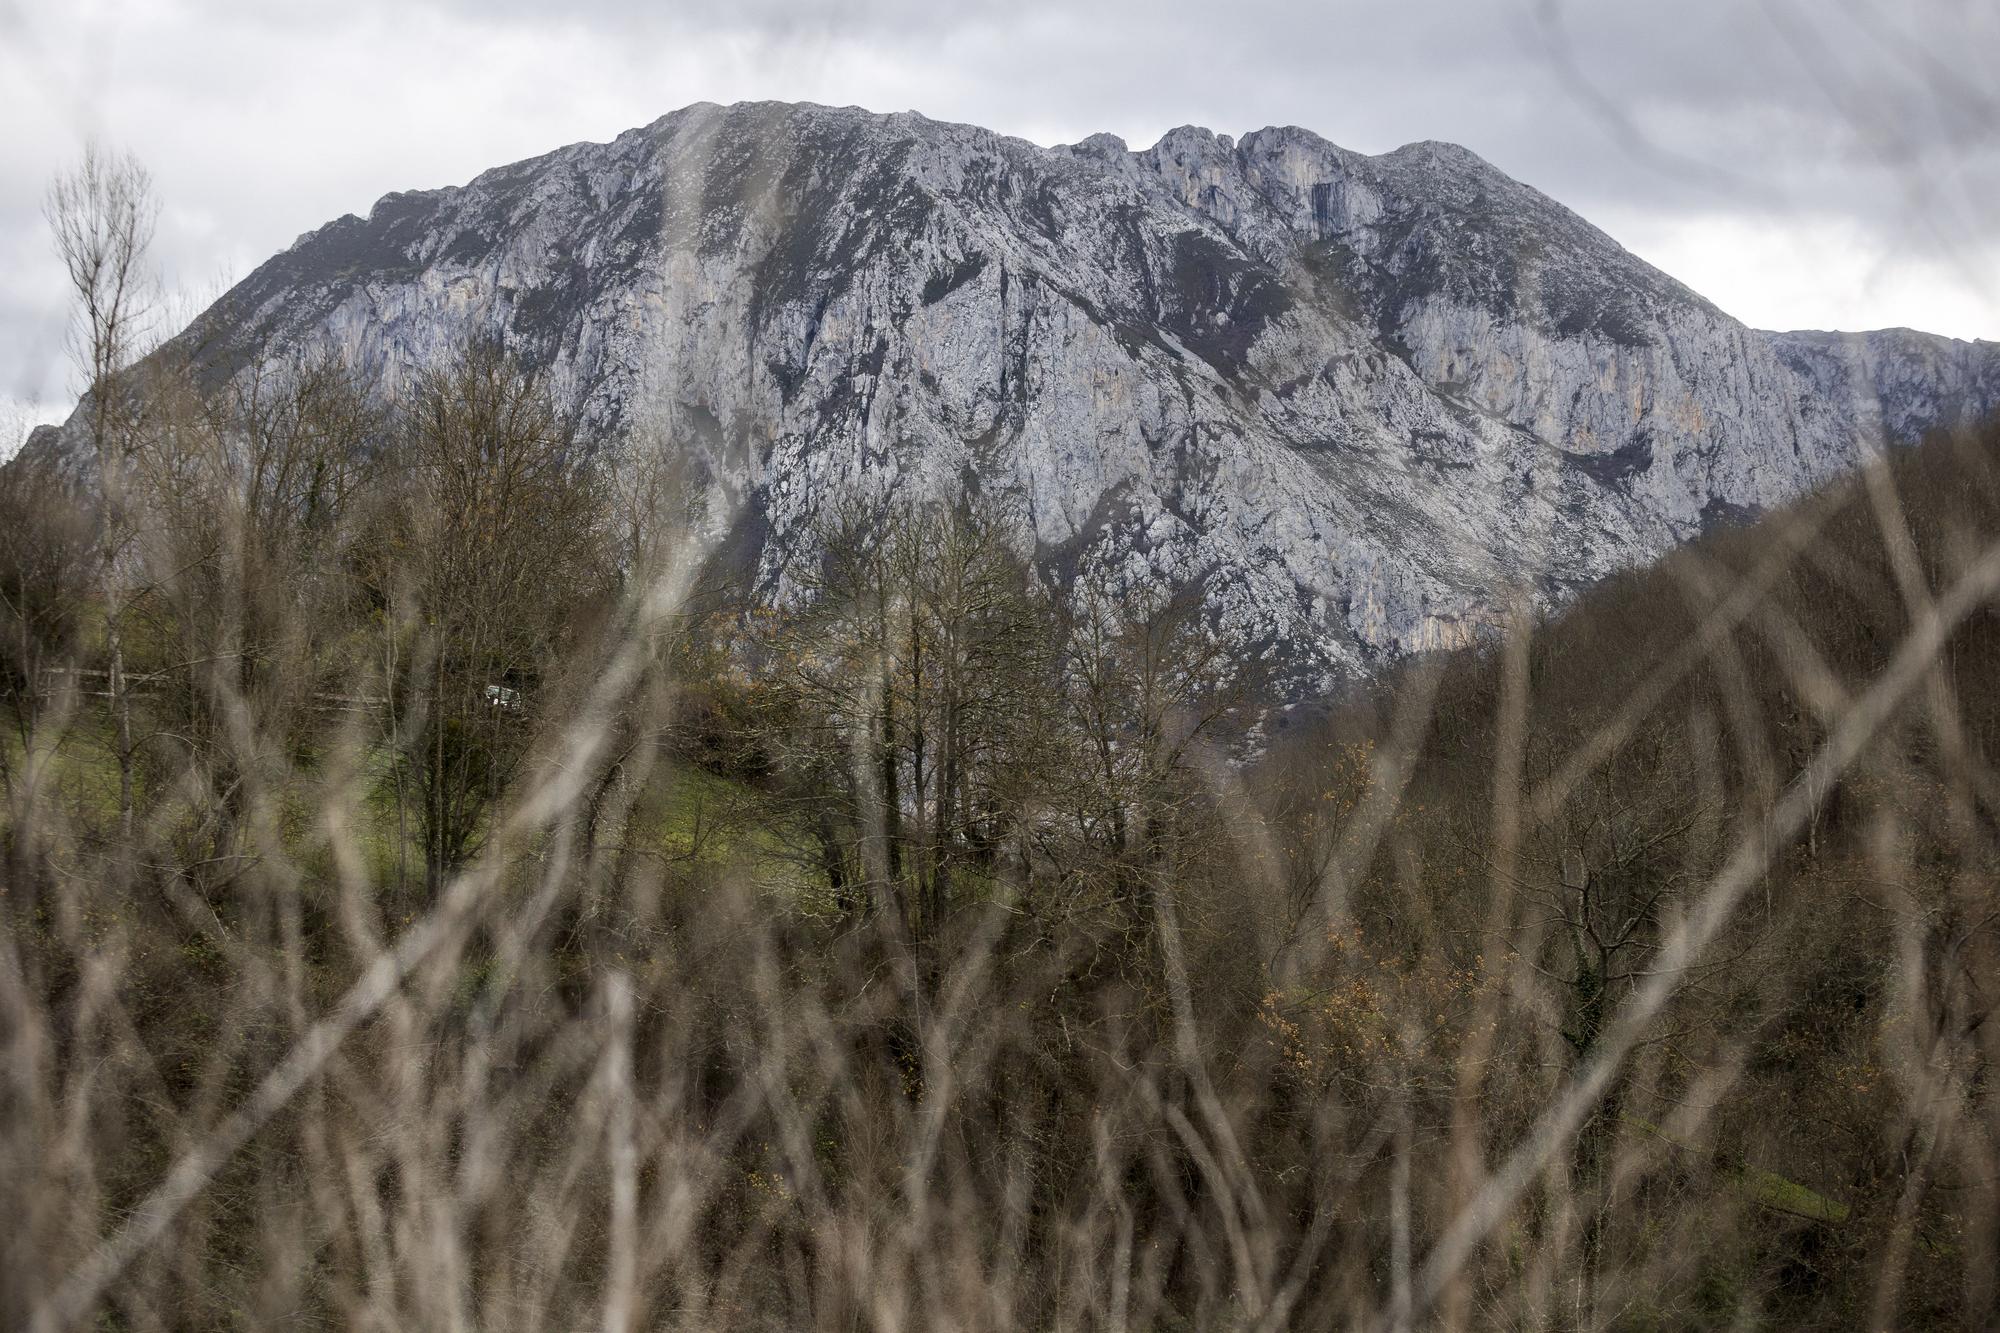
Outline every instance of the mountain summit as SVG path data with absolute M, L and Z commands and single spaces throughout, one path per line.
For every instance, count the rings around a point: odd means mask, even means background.
M 1564 208 L 1456 145 L 1426 142 L 1367 157 L 1290 126 L 1231 137 L 1183 127 L 1138 152 L 1108 134 L 1053 148 L 916 115 L 780 104 L 699 105 L 602 144 L 581 144 L 483 174 L 463 187 L 394 195 L 299 238 L 199 317 L 189 342 L 222 373 L 254 355 L 336 348 L 389 386 L 473 336 L 496 336 L 523 359 L 553 369 L 587 422 L 638 447 L 683 450 L 731 502 L 719 507 L 765 590 L 782 597 L 820 517 L 836 505 L 974 485 L 1004 505 L 1050 571 L 1093 569 L 1123 588 L 1198 587 L 1224 633 L 1324 680 L 1479 633 L 1521 587 L 1548 605 L 1614 569 L 1648 560 L 1713 523 L 1770 508 L 1853 466 L 1872 448 L 2000 406 L 2000 347 L 1897 330 L 1860 335 L 1772 334 L 1747 328 Z

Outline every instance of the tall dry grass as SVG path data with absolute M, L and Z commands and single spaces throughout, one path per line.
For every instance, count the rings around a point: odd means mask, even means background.
M 185 616 L 129 637 L 144 760 L 133 833 L 124 836 L 91 637 L 75 632 L 12 695 L 1 914 L 0 1315 L 9 1327 L 717 1328 L 1980 1327 L 1996 1318 L 1995 869 L 1999 527 L 1989 436 L 1936 442 L 1824 497 L 1603 590 L 1558 624 L 1520 623 L 1500 645 L 1407 666 L 1251 763 L 1164 728 L 1119 742 L 1167 753 L 1154 784 L 1126 788 L 1135 839 L 1080 818 L 1066 754 L 1086 737 L 1056 708 L 1013 779 L 1004 838 L 966 851 L 945 911 L 915 930 L 888 882 L 838 902 L 814 861 L 808 815 L 838 793 L 785 772 L 777 711 L 714 645 L 699 542 L 658 539 L 513 721 L 527 746 L 470 860 L 433 891 L 412 887 L 392 772 L 399 682 L 424 669 L 370 648 L 397 634 L 417 661 L 439 650 L 389 614 L 359 617 L 336 642 L 356 673 L 306 701 L 169 647 Z M 186 561 L 127 584 L 169 607 Z M 214 617 L 236 643 L 250 615 Z

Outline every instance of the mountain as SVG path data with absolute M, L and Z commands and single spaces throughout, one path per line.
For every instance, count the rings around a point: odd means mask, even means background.
M 1367 157 L 1290 126 L 1231 137 L 1182 127 L 1141 152 L 1106 134 L 1053 148 L 916 115 L 784 104 L 702 105 L 600 144 L 581 144 L 485 173 L 463 187 L 394 195 L 299 238 L 201 316 L 186 337 L 218 374 L 265 350 L 337 349 L 393 386 L 472 334 L 497 335 L 525 359 L 551 368 L 591 426 L 646 447 L 685 450 L 728 500 L 715 509 L 767 593 L 785 596 L 789 563 L 811 552 L 815 518 L 847 500 L 975 486 L 1004 503 L 1051 572 L 1098 569 L 1124 587 L 1199 586 L 1222 631 L 1313 679 L 1339 678 L 1411 650 L 1462 643 L 1495 621 L 1517 587 L 1552 605 L 1611 571 L 1649 560 L 1716 523 L 1761 513 L 1843 472 L 1880 443 L 1982 415 L 2000 404 L 2000 347 L 1896 330 L 1856 336 L 1750 330 L 1561 206 L 1460 147 L 1430 141 Z

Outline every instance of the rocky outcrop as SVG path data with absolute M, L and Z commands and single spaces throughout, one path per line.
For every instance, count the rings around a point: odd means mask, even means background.
M 587 421 L 640 447 L 685 450 L 714 482 L 768 592 L 784 597 L 792 562 L 810 554 L 816 519 L 838 503 L 974 484 L 999 499 L 1052 573 L 1092 566 L 1131 586 L 1200 586 L 1220 629 L 1310 677 L 1333 678 L 1414 649 L 1462 642 L 1491 625 L 1517 588 L 1548 605 L 1615 568 L 1650 559 L 1720 518 L 1756 514 L 1853 466 L 1866 450 L 2000 405 L 2000 347 L 1895 331 L 1863 335 L 1767 334 L 1746 328 L 1544 196 L 1452 144 L 1420 143 L 1372 158 L 1291 127 L 1231 138 L 1185 127 L 1138 153 L 1106 134 L 1055 149 L 910 114 L 766 104 L 690 107 L 606 144 L 578 144 L 446 190 L 395 195 L 298 239 L 201 316 L 189 339 L 218 375 L 264 350 L 336 349 L 393 386 L 471 334 L 499 336 L 523 357 L 551 367 Z

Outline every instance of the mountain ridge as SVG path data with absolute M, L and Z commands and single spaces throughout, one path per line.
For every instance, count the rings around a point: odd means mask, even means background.
M 1847 471 L 1871 448 L 1981 416 L 2000 404 L 2000 346 L 1887 329 L 1854 336 L 1750 330 L 1559 203 L 1458 146 L 1425 140 L 1369 157 L 1292 126 L 1231 136 L 1183 125 L 1139 151 L 1104 133 L 1053 147 L 918 115 L 779 103 L 688 106 L 603 144 L 575 143 L 435 191 L 398 192 L 302 236 L 203 314 L 183 337 L 221 375 L 255 355 L 331 350 L 381 379 L 386 392 L 472 335 L 497 337 L 526 361 L 547 367 L 593 431 L 684 451 L 727 501 L 716 509 L 763 534 L 750 563 L 765 595 L 786 598 L 830 508 L 977 483 L 1007 507 L 1021 540 L 1053 568 L 1094 570 L 1119 589 L 1199 588 L 1223 634 L 1284 664 L 1302 685 L 1353 675 L 1405 652 L 1463 642 L 1496 623 L 1518 588 L 1548 606 L 1613 570 L 1651 559 L 1715 523 L 1766 510 Z

